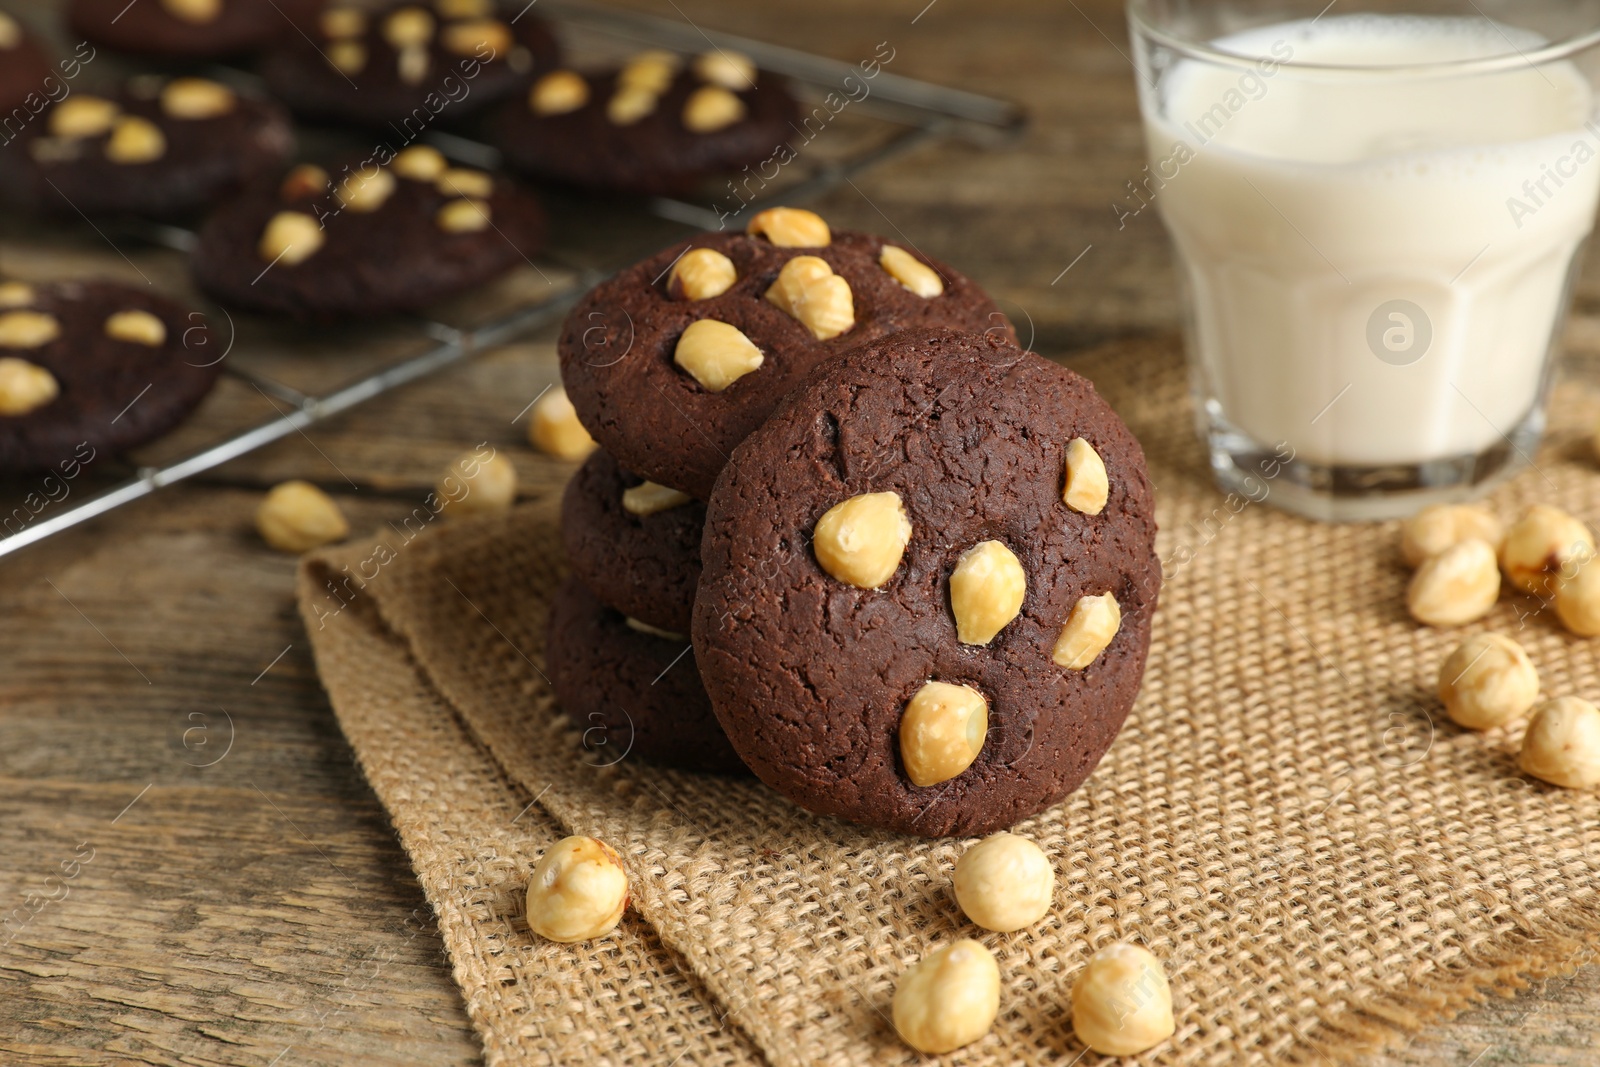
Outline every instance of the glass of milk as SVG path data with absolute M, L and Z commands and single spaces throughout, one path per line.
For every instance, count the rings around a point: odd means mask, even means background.
M 1198 425 L 1223 488 L 1325 521 L 1368 520 L 1404 516 L 1429 503 L 1467 498 L 1531 461 L 1542 432 L 1553 355 L 1600 192 L 1600 127 L 1596 111 L 1600 50 L 1600 4 L 1578 0 L 1441 0 L 1412 15 L 1350 1 L 1130 0 L 1129 11 L 1149 161 L 1120 214 L 1155 205 L 1176 244 Z

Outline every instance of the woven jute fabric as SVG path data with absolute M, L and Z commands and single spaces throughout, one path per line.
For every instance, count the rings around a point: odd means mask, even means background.
M 392 814 L 440 921 L 470 1011 L 493 1063 L 523 1062 L 897 1064 L 921 1059 L 897 1040 L 888 1017 L 896 975 L 939 943 L 976 935 L 996 953 L 1002 976 L 1002 1012 L 991 1035 L 948 1058 L 951 1063 L 1069 1062 L 1083 1050 L 1071 1031 L 1068 990 L 1090 953 L 1113 940 L 1138 940 L 1166 962 L 1178 1033 L 1136 1062 L 1183 1064 L 1358 1063 L 1368 1049 L 1529 978 L 1574 969 L 1600 940 L 1600 795 L 1557 790 L 1517 773 L 1520 724 L 1477 735 L 1451 725 L 1432 694 L 1438 664 L 1467 634 L 1488 629 L 1516 636 L 1540 668 L 1546 693 L 1600 696 L 1600 644 L 1567 636 L 1538 600 L 1507 594 L 1488 620 L 1454 632 L 1420 628 L 1407 617 L 1394 525 L 1318 525 L 1213 489 L 1195 441 L 1176 343 L 1163 339 L 1119 345 L 1077 363 L 1144 441 L 1156 485 L 1166 581 L 1142 695 L 1110 754 L 1079 792 L 1016 829 L 1040 843 L 1059 871 L 1055 908 L 1032 929 L 1000 936 L 966 924 L 953 900 L 949 873 L 967 841 L 922 841 L 810 816 L 758 783 L 650 769 L 618 747 L 584 748 L 588 709 L 554 707 L 541 660 L 546 603 L 563 573 L 553 502 L 534 503 L 501 518 L 390 532 L 307 560 L 300 603 L 334 707 L 374 787 Z M 578 947 L 543 943 L 522 924 L 520 892 L 541 849 L 566 832 L 599 835 L 622 853 L 634 886 L 630 915 L 615 936 Z M 1503 516 L 1545 501 L 1600 519 L 1600 475 L 1580 437 L 1597 404 L 1582 388 L 1558 392 L 1552 436 L 1532 467 L 1491 497 Z

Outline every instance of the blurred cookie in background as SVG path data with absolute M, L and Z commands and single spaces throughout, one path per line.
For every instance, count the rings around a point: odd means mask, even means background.
M 0 157 L 0 185 L 9 200 L 55 215 L 93 215 L 131 214 L 170 219 L 202 211 L 258 176 L 280 168 L 293 150 L 294 138 L 287 114 L 278 104 L 245 96 L 218 82 L 203 79 L 138 76 L 113 98 L 75 92 L 44 110 Z
M 791 135 L 799 110 L 784 78 L 758 69 L 748 57 L 723 49 L 687 59 L 667 51 L 653 50 L 640 53 L 617 71 L 584 74 L 570 70 L 555 71 L 537 80 L 524 98 L 510 102 L 497 116 L 496 139 L 509 167 L 528 174 L 585 188 L 644 194 L 681 194 L 704 178 L 732 172 L 773 157 Z
M 48 91 L 46 82 L 54 73 L 54 67 L 45 51 L 15 18 L 0 11 L 0 112 L 9 113 L 15 109 L 27 107 L 30 95 L 43 99 Z M 5 136 L 7 143 L 14 133 L 10 123 L 5 123 Z M 0 121 L 10 118 L 9 114 L 0 114 Z
M 0 283 L 0 470 L 12 472 L 52 469 L 69 462 L 88 463 L 102 456 L 115 455 L 159 437 L 179 424 L 208 394 L 220 372 L 222 349 L 199 314 L 143 289 L 105 282 L 71 282 L 44 284 Z
M 554 68 L 560 55 L 556 40 L 546 24 L 530 14 L 486 0 L 436 0 L 432 3 L 389 3 L 375 8 L 337 1 L 322 12 L 307 34 L 285 39 L 263 59 L 262 71 L 272 92 L 305 118 L 372 126 L 399 124 L 413 137 L 435 122 L 455 122 L 523 90 L 536 75 Z
M 285 35 L 298 35 L 297 27 L 309 26 L 326 0 L 133 0 L 70 0 L 67 10 L 70 29 L 90 42 L 118 52 L 167 59 L 220 59 L 259 51 Z
M 282 179 L 262 181 L 214 212 L 201 230 L 191 266 L 198 285 L 219 300 L 250 310 L 316 320 L 407 312 L 494 280 L 537 254 L 544 240 L 545 216 L 535 197 L 506 180 L 483 171 L 453 166 L 431 146 L 416 145 L 392 155 L 386 150 L 340 167 L 296 166 Z

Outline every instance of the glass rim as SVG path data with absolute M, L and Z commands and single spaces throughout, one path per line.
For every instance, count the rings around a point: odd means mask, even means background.
M 1600 44 L 1600 25 L 1559 41 L 1550 42 L 1532 51 L 1520 51 L 1512 43 L 1510 52 L 1471 59 L 1399 64 L 1336 64 L 1299 62 L 1267 56 L 1250 56 L 1218 49 L 1208 41 L 1198 41 L 1175 34 L 1157 25 L 1150 12 L 1156 0 L 1128 0 L 1127 8 L 1130 24 L 1137 33 L 1187 58 L 1242 69 L 1255 69 L 1261 62 L 1272 62 L 1276 69 L 1298 70 L 1309 73 L 1333 73 L 1363 76 L 1457 77 L 1501 73 L 1523 66 L 1535 68 L 1562 61 Z

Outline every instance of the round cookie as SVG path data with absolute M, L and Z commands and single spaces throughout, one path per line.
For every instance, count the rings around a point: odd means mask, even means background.
M 297 35 L 296 26 L 304 26 L 321 6 L 324 0 L 137 0 L 71 0 L 67 14 L 72 31 L 94 44 L 120 52 L 167 59 L 221 59 L 256 51 L 287 35 Z
M 668 53 L 645 53 L 659 58 L 648 74 L 629 76 L 630 68 L 586 75 L 564 70 L 545 76 L 525 97 L 509 102 L 496 118 L 495 139 L 508 165 L 527 174 L 586 188 L 641 194 L 684 195 L 705 177 L 731 173 L 775 157 L 792 134 L 799 109 L 783 78 L 748 66 L 748 78 L 719 63 L 723 85 L 704 77 L 704 57 L 674 71 Z M 741 60 L 729 53 L 710 53 L 716 59 Z M 634 88 L 625 100 L 618 96 L 625 86 Z
M 66 282 L 34 285 L 7 283 L 0 285 L 0 470 L 25 471 L 52 468 L 71 460 L 86 463 L 101 455 L 118 454 L 162 435 L 183 420 L 209 392 L 220 371 L 220 348 L 199 315 L 139 288 L 99 282 Z
M 1115 738 L 1139 689 L 1162 572 L 1154 552 L 1153 500 L 1140 444 L 1084 378 L 995 336 L 914 330 L 854 350 L 822 368 L 737 449 L 709 504 L 692 638 L 707 689 L 730 740 L 757 776 L 810 811 L 916 835 L 981 835 L 1012 825 L 1064 797 L 1086 778 Z M 1026 587 L 1018 613 L 984 644 L 964 629 L 958 637 L 951 578 L 965 552 L 997 540 L 1019 563 Z M 907 707 L 926 685 L 964 686 L 987 701 L 987 726 L 970 766 L 956 761 L 953 776 L 913 785 L 901 743 L 920 738 L 930 752 L 973 753 L 958 746 L 980 738 L 959 728 L 942 736 L 957 747 L 941 751 L 925 731 L 935 713 L 914 723 Z M 864 494 L 897 494 L 909 522 L 909 540 L 899 561 L 875 589 L 836 578 L 840 544 L 862 552 L 889 545 L 904 529 L 864 522 L 859 511 L 843 524 L 819 521 L 840 503 Z M 1063 499 L 1075 438 L 1087 441 L 1103 462 L 1108 490 L 1101 511 L 1082 512 Z M 1075 623 L 1063 643 L 1063 629 L 1110 593 L 1120 607 L 1120 623 L 1099 633 L 1110 643 L 1100 650 Z M 1080 473 L 1076 495 L 1094 480 Z M 973 603 L 965 578 L 960 603 Z M 945 716 L 946 724 L 983 720 Z
M 699 553 L 706 505 L 674 491 L 641 486 L 644 480 L 622 469 L 605 451 L 596 449 L 567 485 L 563 499 L 560 528 L 569 564 L 573 572 L 601 601 L 640 621 L 670 631 L 688 633 L 692 604 L 700 573 Z
M 0 119 L 10 119 L 14 123 L 20 116 L 12 116 L 13 110 L 26 108 L 25 114 L 34 114 L 46 96 L 46 90 L 60 82 L 46 83 L 56 72 L 50 60 L 35 38 L 12 16 L 0 11 Z M 8 139 L 14 135 L 14 127 L 5 128 L 5 135 Z
M 440 120 L 449 121 L 469 116 L 525 88 L 536 73 L 553 68 L 559 59 L 559 46 L 545 23 L 528 13 L 487 0 L 434 0 L 433 4 L 414 2 L 390 3 L 376 10 L 342 2 L 327 7 L 306 35 L 286 38 L 263 59 L 262 71 L 272 92 L 305 118 L 398 129 L 409 139 Z
M 252 310 L 316 320 L 406 312 L 488 282 L 530 259 L 544 241 L 545 217 L 535 198 L 505 179 L 480 171 L 449 167 L 441 155 L 427 146 L 414 146 L 391 158 L 385 153 L 330 172 L 314 165 L 296 166 L 283 179 L 259 183 L 213 212 L 201 230 L 191 266 L 198 285 L 221 301 Z
M 115 100 L 76 92 L 45 111 L 0 159 L 0 178 L 9 196 L 23 204 L 59 215 L 135 214 L 159 218 L 177 217 L 202 210 L 259 176 L 277 169 L 293 151 L 294 137 L 286 112 L 276 104 L 241 96 L 217 82 L 194 78 L 166 79 L 146 75 L 133 79 Z
M 665 637 L 629 626 L 625 616 L 601 603 L 575 578 L 569 578 L 552 600 L 544 658 L 550 681 L 562 709 L 584 735 L 584 743 L 599 764 L 610 765 L 631 757 L 658 765 L 697 771 L 747 774 L 713 713 L 685 638 Z
M 707 233 L 678 244 L 624 271 L 597 287 L 568 314 L 558 346 L 564 384 L 584 426 L 623 466 L 655 481 L 706 499 L 729 454 L 815 366 L 838 352 L 906 328 L 944 326 L 975 331 L 993 329 L 1009 337 L 1010 327 L 989 297 L 975 284 L 945 265 L 906 253 L 942 278 L 943 293 L 927 298 L 908 290 L 879 263 L 889 241 L 874 235 L 841 232 L 824 247 L 783 247 L 759 235 Z M 786 263 L 800 256 L 821 258 L 848 286 L 853 302 L 854 326 L 822 341 L 804 324 L 766 298 Z M 708 318 L 737 328 L 762 354 L 761 364 L 716 393 L 674 362 L 689 325 Z M 729 259 L 738 278 L 724 293 L 702 300 L 677 299 L 671 294 L 673 264 L 690 249 L 709 249 Z

